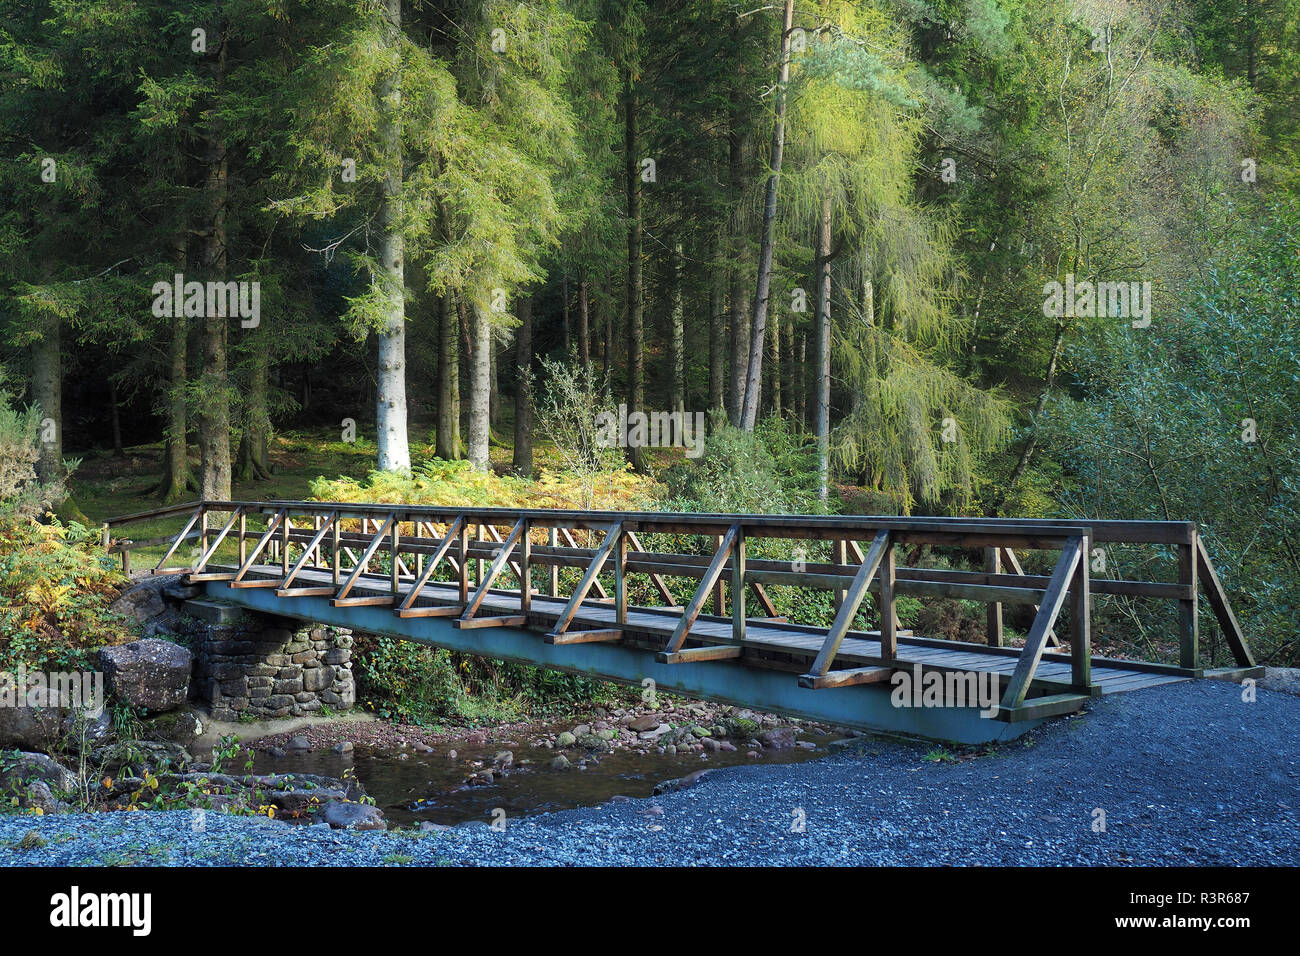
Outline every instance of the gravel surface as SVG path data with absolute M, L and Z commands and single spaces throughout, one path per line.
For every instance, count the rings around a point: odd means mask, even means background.
M 1103 698 L 1084 716 L 1058 720 L 1028 737 L 973 759 L 935 760 L 936 746 L 868 738 L 856 742 L 861 751 L 788 766 L 737 767 L 717 771 L 692 788 L 656 797 L 510 821 L 502 833 L 476 823 L 444 832 L 349 832 L 207 813 L 204 832 L 195 832 L 189 811 L 0 818 L 0 864 L 257 865 L 587 865 L 1086 864 L 1195 865 L 1300 864 L 1300 698 L 1261 689 L 1256 702 L 1244 703 L 1240 686 L 1203 680 Z M 15 844 L 34 829 L 46 845 L 22 850 Z M 1100 810 L 1105 814 L 1105 832 L 1095 832 Z

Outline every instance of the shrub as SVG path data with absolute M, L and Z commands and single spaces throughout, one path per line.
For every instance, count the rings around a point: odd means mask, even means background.
M 27 519 L 0 523 L 0 669 L 13 670 L 20 662 L 32 667 L 79 664 L 88 648 L 135 639 L 124 617 L 109 609 L 126 581 L 99 545 L 96 533 L 77 524 L 63 525 L 56 520 L 46 525 Z

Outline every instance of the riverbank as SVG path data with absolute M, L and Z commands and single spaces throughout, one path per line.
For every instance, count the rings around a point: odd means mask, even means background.
M 477 823 L 440 831 L 354 832 L 208 813 L 197 831 L 190 811 L 59 815 L 41 818 L 0 816 L 0 862 L 9 865 L 297 865 L 306 866 L 449 865 L 1300 865 L 1300 698 L 1262 689 L 1250 704 L 1235 684 L 1202 680 L 1099 699 L 1084 716 L 1060 720 L 983 758 L 948 761 L 930 744 L 863 737 L 848 751 L 800 764 L 722 768 L 692 787 L 652 797 L 507 821 L 503 831 Z

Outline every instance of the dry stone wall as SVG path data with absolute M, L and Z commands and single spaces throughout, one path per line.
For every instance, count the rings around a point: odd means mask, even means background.
M 246 715 L 259 720 L 311 714 L 326 706 L 336 711 L 348 710 L 355 704 L 355 684 L 351 667 L 353 637 L 348 629 L 314 624 L 290 628 L 286 619 L 244 613 L 235 623 L 208 624 L 204 638 L 198 644 L 195 684 L 199 698 L 210 705 L 212 718 L 219 720 L 238 720 Z

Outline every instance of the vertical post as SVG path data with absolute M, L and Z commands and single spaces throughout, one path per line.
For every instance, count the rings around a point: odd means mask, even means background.
M 282 573 L 287 576 L 289 569 L 289 546 L 291 526 L 291 521 L 286 514 L 282 527 L 282 546 L 280 558 L 281 558 Z
M 466 522 L 462 524 L 459 536 L 459 599 L 462 604 L 468 602 L 468 578 L 469 524 Z
M 725 616 L 724 585 L 720 575 L 713 588 L 714 612 L 719 616 Z M 715 548 L 715 552 L 721 548 L 723 537 L 722 535 L 714 535 L 713 538 Z
M 897 628 L 896 605 L 896 558 L 893 534 L 890 533 L 886 542 L 877 574 L 880 581 L 880 627 L 881 657 L 888 659 L 897 658 Z
M 475 560 L 475 584 L 476 588 L 480 587 L 482 583 L 484 570 L 484 559 L 480 557 Z M 475 541 L 476 545 L 484 543 L 487 539 L 483 524 L 476 524 Z
M 332 529 L 332 583 L 336 590 L 340 584 L 340 557 L 341 553 L 340 542 L 340 532 L 341 518 L 336 514 Z
M 555 598 L 560 592 L 560 564 L 551 564 L 551 569 L 546 582 L 546 593 Z M 560 529 L 551 524 L 551 533 L 545 538 L 550 545 L 552 551 L 560 546 Z M 555 554 L 551 554 L 551 558 L 555 558 Z
M 401 522 L 395 518 L 391 527 L 391 545 L 390 560 L 391 570 L 390 574 L 391 586 L 391 592 L 395 598 L 399 593 L 399 567 L 398 558 Z
M 746 594 L 745 579 L 746 547 L 743 525 L 738 529 L 732 552 L 732 579 L 731 583 L 732 603 L 733 640 L 739 643 L 744 642 L 746 635 Z
M 848 543 L 846 539 L 841 538 L 832 541 L 832 549 L 833 563 L 843 566 L 848 564 Z M 847 590 L 835 590 L 834 595 L 833 606 L 837 613 L 846 598 Z
M 205 507 L 200 506 L 200 554 L 206 553 L 208 545 L 208 513 Z
M 524 518 L 522 535 L 518 546 L 520 555 L 519 568 L 521 603 L 521 613 L 527 615 L 530 609 L 531 587 L 531 544 L 530 540 L 531 522 Z
M 626 592 L 626 573 L 627 539 L 625 530 L 620 528 L 615 547 L 615 620 L 617 625 L 622 626 L 626 624 L 627 597 Z
M 246 560 L 247 553 L 246 534 L 246 514 L 241 512 L 239 520 L 239 564 L 242 567 Z
M 1084 535 L 1080 542 L 1080 560 L 1070 584 L 1071 628 L 1071 671 L 1073 689 L 1085 693 L 1091 684 L 1090 615 L 1090 536 Z
M 989 602 L 986 606 L 986 631 L 987 643 L 991 646 L 1000 648 L 1003 644 L 1003 610 L 1001 602 Z M 996 574 L 1001 573 L 1001 552 L 999 547 L 985 548 L 985 571 L 990 574 Z
M 559 567 L 558 563 L 553 563 L 549 566 L 548 585 L 548 592 L 549 596 L 554 597 L 558 596 L 559 572 Z M 549 546 L 553 549 L 557 549 L 559 537 L 557 528 L 553 526 L 549 530 L 548 540 Z M 552 558 L 555 557 L 553 553 Z
M 1197 544 L 1197 530 L 1193 526 L 1190 536 L 1190 542 L 1178 545 L 1179 565 L 1179 582 L 1185 587 L 1190 588 L 1190 597 L 1179 602 L 1180 667 L 1188 668 L 1199 668 L 1199 639 L 1197 605 L 1198 582 L 1196 556 Z
M 110 532 L 108 524 L 104 523 L 101 527 L 101 548 L 105 550 L 109 547 L 110 541 Z
M 130 551 L 129 547 L 124 547 L 122 551 L 122 563 L 123 575 L 129 578 L 130 576 Z

